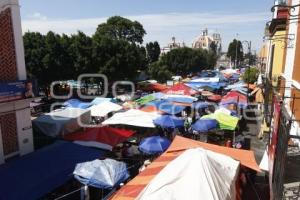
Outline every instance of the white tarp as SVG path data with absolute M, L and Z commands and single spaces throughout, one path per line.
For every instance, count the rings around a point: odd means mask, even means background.
M 104 102 L 103 102 L 97 105 L 95 105 L 91 107 L 90 108 L 91 112 L 91 116 L 98 117 L 105 117 L 108 113 L 118 111 L 122 109 L 122 106 L 119 105 L 108 101 Z
M 269 160 L 268 159 L 267 148 L 264 153 L 263 157 L 259 165 L 259 167 L 260 169 L 265 171 L 269 171 L 269 167 L 268 164 Z
M 160 115 L 156 113 L 150 113 L 134 109 L 132 109 L 122 113 L 117 113 L 115 114 L 110 118 L 106 120 L 101 124 L 106 125 L 115 125 L 119 124 L 128 125 L 134 126 L 141 127 L 155 128 L 155 124 L 153 122 L 156 118 L 160 117 Z
M 167 165 L 145 188 L 140 194 L 137 199 L 144 200 L 158 200 L 156 199 L 173 200 L 180 199 L 197 200 L 201 199 L 208 200 L 233 200 L 236 198 L 235 185 L 236 180 L 239 169 L 239 162 L 230 157 L 200 148 L 188 150 Z
M 209 83 L 215 83 L 220 81 L 220 78 L 218 77 L 202 77 L 204 78 L 199 78 L 191 80 L 190 82 L 194 82 Z
M 54 137 L 59 135 L 61 134 L 65 134 L 74 132 L 78 130 L 83 126 L 80 125 L 84 124 L 88 125 L 90 122 L 90 111 L 86 109 L 72 108 L 68 108 L 64 109 L 56 110 L 41 116 L 32 121 L 33 125 L 34 126 L 44 134 L 50 136 Z

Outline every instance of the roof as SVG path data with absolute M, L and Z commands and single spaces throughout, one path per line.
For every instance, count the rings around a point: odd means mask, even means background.
M 19 158 L 16 160 L 0 166 L 0 199 L 5 200 L 34 199 L 38 199 L 52 191 L 65 183 L 73 177 L 72 173 L 77 163 L 93 160 L 104 155 L 104 151 L 81 146 L 70 142 L 59 141 L 55 143 L 37 151 Z
M 256 162 L 253 151 L 242 150 L 230 148 L 204 143 L 186 138 L 180 136 L 176 136 L 168 150 L 153 162 L 143 171 L 137 176 L 120 189 L 112 198 L 114 200 L 118 200 L 122 199 L 131 200 L 135 199 L 140 193 L 165 166 L 175 159 L 184 152 L 189 149 L 197 148 L 201 148 L 225 155 L 226 155 L 240 162 L 242 165 L 257 171 L 260 171 L 259 167 Z

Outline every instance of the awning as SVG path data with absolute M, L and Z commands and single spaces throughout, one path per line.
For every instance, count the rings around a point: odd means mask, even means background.
M 43 198 L 42 197 L 73 178 L 72 173 L 77 163 L 93 160 L 106 154 L 101 150 L 81 146 L 70 142 L 59 141 L 55 143 L 29 154 L 11 161 L 0 166 L 0 199 L 3 200 L 37 199 Z
M 184 95 L 192 96 L 198 93 L 199 92 L 195 90 L 182 83 L 179 83 L 175 85 L 168 89 L 164 91 L 163 92 L 167 94 Z
M 85 109 L 91 106 L 92 104 L 88 102 L 84 102 L 79 100 L 80 99 L 72 99 L 65 101 L 63 104 L 64 106 L 74 108 L 78 108 Z
M 146 169 L 133 179 L 120 189 L 111 199 L 116 200 L 126 199 L 131 200 L 136 199 L 143 190 L 155 177 L 162 170 L 172 161 L 175 159 L 185 151 L 189 149 L 202 148 L 217 153 L 228 156 L 239 162 L 244 166 L 254 170 L 260 172 L 260 170 L 256 162 L 253 151 L 242 150 L 230 148 L 204 143 L 186 138 L 180 136 L 176 136 L 168 150 L 147 167 Z M 174 173 L 172 176 L 176 175 Z
M 134 134 L 134 132 L 129 130 L 115 128 L 109 127 L 100 127 L 98 128 L 90 128 L 83 132 L 72 133 L 64 136 L 64 139 L 67 140 L 73 141 L 78 144 L 86 146 L 95 147 L 111 151 L 116 145 L 125 141 Z
M 156 107 L 157 110 L 162 112 L 165 113 L 170 114 L 172 115 L 177 114 L 183 111 L 186 107 L 187 106 L 181 105 L 176 105 L 176 103 L 171 102 L 167 100 L 155 100 L 157 101 L 152 101 L 146 104 L 145 107 L 152 106 Z
M 132 109 L 122 113 L 117 113 L 115 114 L 110 118 L 106 120 L 101 124 L 106 125 L 118 125 L 118 124 L 134 126 L 140 127 L 155 128 L 153 121 L 154 120 L 160 116 L 159 114 L 146 112 L 140 110 Z
M 187 150 L 171 162 L 154 177 L 151 181 L 143 190 L 136 199 L 143 200 L 145 199 L 152 200 L 162 199 L 167 200 L 180 199 L 196 200 L 203 199 L 219 199 L 230 200 L 236 198 L 236 180 L 238 176 L 240 163 L 230 157 L 201 148 Z
M 117 104 L 113 103 L 109 101 L 105 101 L 97 105 L 90 107 L 91 112 L 91 116 L 96 117 L 104 117 L 108 115 L 109 113 L 121 110 L 123 107 Z
M 33 126 L 43 133 L 44 134 L 53 137 L 74 132 L 78 130 L 82 127 L 80 124 L 90 124 L 90 111 L 86 109 L 72 108 L 65 108 L 67 109 L 62 109 L 53 111 L 49 113 L 42 115 L 32 121 Z

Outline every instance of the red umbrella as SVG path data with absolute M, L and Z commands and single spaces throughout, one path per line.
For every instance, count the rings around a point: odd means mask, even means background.
M 182 83 L 179 83 L 175 85 L 168 89 L 164 91 L 163 92 L 167 94 L 181 95 L 185 95 L 192 96 L 198 93 L 199 93 L 199 92 L 193 89 Z
M 83 132 L 79 132 L 68 134 L 64 136 L 64 139 L 72 141 L 76 141 L 75 142 L 86 146 L 90 146 L 97 147 L 110 150 L 116 145 L 125 141 L 134 134 L 134 132 L 129 130 L 121 129 L 114 128 L 106 126 L 107 127 L 90 128 Z

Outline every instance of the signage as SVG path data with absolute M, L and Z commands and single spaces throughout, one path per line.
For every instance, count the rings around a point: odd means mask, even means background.
M 34 98 L 36 95 L 36 85 L 34 81 L 30 81 L 24 80 L 24 81 L 4 82 L 0 83 L 0 103 L 5 102 L 16 100 L 18 100 L 28 98 Z

